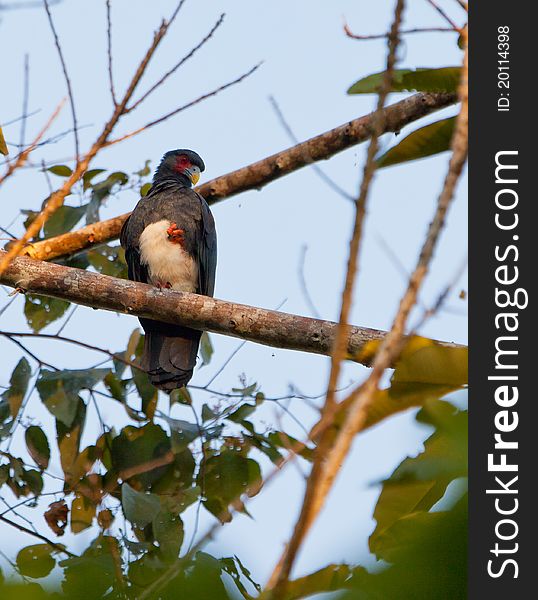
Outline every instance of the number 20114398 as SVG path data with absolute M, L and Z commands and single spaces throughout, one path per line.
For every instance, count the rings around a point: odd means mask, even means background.
M 498 41 L 497 47 L 498 51 L 498 87 L 508 89 L 509 87 L 509 52 L 510 48 L 509 41 L 509 32 L 510 30 L 508 26 L 499 26 L 498 29 L 497 41 Z

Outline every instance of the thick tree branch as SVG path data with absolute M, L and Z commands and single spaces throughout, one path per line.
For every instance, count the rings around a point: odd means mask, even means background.
M 0 284 L 30 292 L 58 298 L 86 306 L 155 319 L 240 338 L 270 346 L 313 353 L 329 355 L 333 344 L 337 323 L 316 319 L 219 300 L 200 295 L 157 289 L 148 285 L 23 257 L 15 258 L 0 278 Z M 369 360 L 359 355 L 369 341 L 384 339 L 385 332 L 363 327 L 349 326 L 347 331 L 349 359 L 368 365 Z
M 354 120 L 264 159 L 225 175 L 216 178 L 198 187 L 197 191 L 211 204 L 244 191 L 261 188 L 272 181 L 312 163 L 329 158 L 333 155 L 368 139 L 372 132 L 373 113 Z M 49 260 L 74 253 L 117 238 L 122 226 L 129 214 L 126 214 L 90 225 L 69 233 L 36 243 L 28 247 L 26 252 L 34 258 Z M 383 132 L 398 132 L 406 125 L 426 115 L 455 103 L 457 99 L 457 94 L 416 94 L 385 108 L 383 112 Z

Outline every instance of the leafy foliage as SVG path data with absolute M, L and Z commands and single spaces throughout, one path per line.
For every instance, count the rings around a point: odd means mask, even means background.
M 395 146 L 377 158 L 377 167 L 381 168 L 427 157 L 449 150 L 455 123 L 455 117 L 445 119 L 441 120 L 416 130 L 406 137 Z
M 391 91 L 396 92 L 410 91 L 433 92 L 456 92 L 461 76 L 461 67 L 444 67 L 437 68 L 397 69 L 393 71 L 393 79 Z M 348 94 L 359 94 L 378 93 L 383 82 L 384 72 L 381 72 L 370 75 L 359 80 L 352 85 L 348 90 Z

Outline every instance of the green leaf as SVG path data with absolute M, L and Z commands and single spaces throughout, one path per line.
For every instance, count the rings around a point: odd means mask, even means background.
M 31 426 L 25 430 L 25 439 L 27 448 L 30 455 L 39 467 L 40 469 L 45 470 L 48 466 L 50 458 L 50 447 L 46 436 L 43 430 L 37 426 Z
M 20 409 L 22 402 L 27 391 L 28 385 L 31 375 L 31 369 L 29 363 L 25 357 L 22 357 L 17 364 L 12 373 L 10 379 L 10 387 L 3 392 L 1 396 L 2 400 L 9 405 L 9 411 L 12 418 L 15 419 Z
M 392 531 L 401 519 L 407 518 L 415 514 L 429 511 L 438 500 L 444 495 L 448 485 L 453 479 L 467 475 L 467 412 L 458 410 L 449 403 L 441 401 L 431 401 L 417 415 L 417 421 L 436 426 L 436 431 L 424 442 L 424 450 L 417 457 L 405 459 L 385 482 L 374 512 L 377 525 L 370 538 L 370 549 L 380 558 L 391 561 L 390 554 L 392 546 Z
M 48 544 L 36 544 L 21 549 L 17 555 L 16 562 L 18 568 L 21 574 L 28 577 L 37 578 L 46 577 L 56 565 L 56 561 L 52 555 L 55 549 Z
M 192 405 L 192 399 L 190 393 L 186 387 L 181 387 L 183 388 L 176 389 L 171 392 L 169 397 L 170 399 L 170 406 L 176 403 L 187 405 Z
M 178 557 L 184 536 L 183 523 L 179 516 L 163 508 L 158 513 L 154 518 L 152 522 L 152 526 L 154 537 L 159 545 L 160 555 L 166 560 L 172 560 Z
M 91 185 L 91 181 L 93 178 L 101 173 L 105 172 L 105 169 L 101 169 L 98 168 L 89 170 L 84 174 L 83 179 L 83 187 L 84 191 L 88 189 Z
M 226 419 L 237 423 L 241 423 L 243 421 L 255 411 L 258 405 L 253 405 L 245 403 L 236 410 L 227 416 Z
M 158 389 L 152 385 L 147 374 L 139 369 L 131 368 L 131 370 L 137 391 L 141 399 L 141 408 L 144 413 L 150 419 L 152 419 L 157 405 L 158 397 Z
M 202 407 L 201 415 L 203 423 L 204 422 L 210 420 L 216 419 L 219 415 L 213 411 L 206 403 Z
M 351 567 L 345 564 L 338 565 L 331 564 L 315 572 L 297 579 L 290 581 L 286 587 L 286 591 L 285 600 L 297 600 L 321 593 L 336 591 L 345 588 L 350 578 L 353 571 Z
M 102 203 L 113 191 L 116 186 L 122 186 L 129 182 L 128 174 L 121 172 L 112 172 L 105 180 L 88 186 L 88 187 L 92 187 L 92 192 L 91 199 L 88 205 L 86 215 L 86 223 L 89 224 L 93 223 L 99 220 L 99 210 Z
M 41 493 L 44 485 L 43 478 L 40 472 L 34 469 L 26 469 L 24 473 L 22 478 L 26 484 L 27 490 L 25 490 L 25 495 L 31 492 L 35 496 L 39 496 Z
M 202 366 L 208 365 L 210 362 L 214 351 L 211 340 L 208 333 L 204 331 L 201 336 L 200 343 L 200 350 L 202 358 Z
M 65 165 L 56 165 L 48 168 L 45 170 L 47 171 L 61 177 L 67 177 L 71 176 L 72 172 L 71 168 Z
M 0 153 L 5 156 L 9 155 L 9 151 L 7 147 L 1 126 L 0 128 Z
M 103 245 L 88 251 L 87 255 L 90 265 L 99 273 L 119 278 L 127 279 L 127 265 L 125 259 L 125 250 L 120 246 L 115 246 Z
M 148 193 L 152 186 L 153 185 L 149 182 L 147 182 L 140 187 L 140 195 L 141 197 L 145 197 Z
M 161 457 L 168 453 L 171 448 L 170 440 L 164 430 L 159 426 L 153 423 L 148 423 L 141 427 L 128 426 L 123 428 L 120 434 L 112 440 L 111 456 L 114 470 L 119 473 L 129 470 Z M 132 477 L 133 481 L 147 489 L 166 472 L 167 466 L 151 469 Z
M 242 582 L 242 578 L 246 578 L 259 594 L 261 591 L 261 586 L 253 580 L 250 572 L 235 554 L 233 557 L 221 558 L 219 562 L 223 565 L 223 570 L 231 576 L 240 593 L 242 593 L 245 598 L 249 597 L 248 593 Z
M 404 383 L 416 382 L 429 384 L 462 386 L 468 383 L 468 349 L 464 347 L 457 347 L 445 346 L 428 339 L 415 336 L 407 345 L 398 362 L 391 382 Z
M 67 427 L 71 426 L 77 410 L 79 398 L 79 392 L 84 389 L 91 389 L 105 377 L 111 371 L 107 369 L 70 370 L 52 371 L 41 369 L 36 386 L 42 401 L 51 413 Z
M 163 417 L 171 429 L 172 452 L 177 453 L 183 451 L 189 444 L 200 436 L 204 431 L 203 427 L 199 429 L 197 425 L 184 420 L 174 419 L 163 415 Z
M 229 522 L 232 518 L 228 508 L 230 504 L 238 502 L 242 494 L 247 494 L 250 498 L 259 492 L 261 485 L 261 471 L 258 463 L 252 459 L 242 456 L 236 452 L 230 451 L 223 451 L 219 455 L 211 457 L 206 461 L 204 470 L 199 476 L 199 485 L 204 486 L 205 496 L 204 505 L 208 511 L 213 514 L 223 522 Z
M 381 168 L 427 157 L 449 150 L 455 123 L 455 117 L 450 117 L 436 122 L 421 128 L 415 131 L 403 139 L 395 146 L 379 157 L 376 162 L 378 168 Z
M 87 205 L 83 205 L 78 207 L 63 205 L 58 208 L 44 224 L 44 232 L 45 238 L 54 237 L 72 230 L 74 226 L 78 223 L 87 210 Z
M 69 307 L 70 303 L 66 301 L 54 298 L 39 295 L 25 294 L 25 298 L 24 313 L 29 326 L 35 333 L 40 331 L 45 327 L 51 323 L 62 317 Z
M 151 165 L 151 160 L 147 159 L 149 160 L 146 160 L 143 168 L 139 170 L 134 172 L 135 175 L 137 175 L 142 178 L 143 177 L 147 177 L 151 172 L 150 163 Z
M 122 506 L 125 517 L 132 523 L 142 528 L 149 524 L 156 516 L 160 509 L 160 502 L 159 497 L 154 494 L 135 491 L 127 482 L 122 484 L 121 492 L 122 494 Z
M 257 382 L 243 388 L 232 388 L 232 392 L 235 393 L 239 393 L 245 397 L 252 396 L 256 390 L 258 386 Z
M 461 71 L 461 67 L 445 67 L 441 68 L 396 69 L 393 73 L 393 79 L 391 88 L 391 92 L 414 91 L 446 93 L 456 92 L 460 81 Z M 355 94 L 378 93 L 383 83 L 384 76 L 384 72 L 379 72 L 360 79 L 348 89 L 348 94 Z
M 116 578 L 116 574 L 114 556 L 121 554 L 118 542 L 114 537 L 106 535 L 99 535 L 80 557 L 71 557 L 60 562 L 60 566 L 64 568 L 64 579 L 62 586 L 66 598 L 90 600 L 103 598 L 107 589 L 114 585 Z

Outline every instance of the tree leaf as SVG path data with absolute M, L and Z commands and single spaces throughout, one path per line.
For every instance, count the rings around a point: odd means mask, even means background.
M 28 324 L 35 334 L 51 323 L 62 317 L 71 304 L 66 301 L 54 298 L 39 295 L 25 294 L 25 298 L 24 313 L 27 320 Z
M 210 337 L 208 333 L 204 331 L 201 336 L 200 343 L 200 350 L 202 358 L 202 365 L 200 366 L 205 366 L 209 364 L 213 355 L 214 351 L 212 343 Z
M 93 169 L 86 171 L 86 172 L 83 176 L 83 188 L 85 192 L 91 185 L 91 182 L 93 178 L 101 173 L 105 172 L 105 169 L 95 168 L 97 169 Z
M 331 564 L 315 572 L 291 581 L 286 585 L 286 591 L 285 600 L 297 600 L 321 593 L 335 591 L 345 588 L 350 578 L 353 571 L 351 567 L 345 564 L 337 565 Z
M 76 415 L 79 398 L 79 392 L 84 389 L 91 389 L 109 373 L 110 369 L 67 370 L 54 371 L 41 369 L 36 386 L 42 401 L 51 413 L 67 427 L 71 426 Z
M 75 477 L 75 473 L 80 473 L 80 469 L 77 466 L 77 459 L 79 455 L 80 441 L 86 415 L 86 406 L 80 397 L 76 398 L 74 415 L 69 426 L 66 426 L 61 420 L 57 419 L 56 421 L 57 441 L 60 454 L 60 461 L 64 475 L 67 487 L 76 484 L 79 477 Z
M 152 184 L 149 182 L 145 183 L 140 187 L 140 195 L 141 197 L 145 197 L 148 193 L 151 188 Z
M 71 531 L 76 534 L 92 526 L 93 520 L 95 516 L 96 510 L 95 504 L 85 497 L 77 494 L 73 500 L 71 507 Z
M 371 550 L 380 558 L 391 560 L 389 554 L 393 545 L 391 530 L 400 520 L 422 512 L 427 512 L 444 494 L 449 483 L 454 479 L 467 474 L 467 413 L 456 409 L 453 405 L 442 401 L 431 401 L 417 416 L 417 420 L 436 426 L 436 431 L 424 442 L 424 450 L 417 457 L 405 459 L 395 470 L 389 479 L 385 481 L 374 512 L 377 525 L 369 540 Z
M 12 373 L 10 379 L 10 387 L 1 394 L 2 401 L 6 401 L 9 406 L 9 411 L 12 419 L 15 419 L 20 409 L 22 402 L 27 391 L 28 385 L 31 375 L 31 369 L 28 360 L 24 357 L 22 357 L 17 364 Z
M 78 207 L 74 207 L 66 205 L 63 205 L 58 208 L 44 224 L 44 232 L 45 238 L 53 237 L 70 231 L 80 220 L 87 210 L 87 205 L 83 205 Z
M 160 509 L 160 501 L 157 495 L 149 493 L 139 492 L 132 488 L 128 483 L 124 482 L 121 489 L 122 497 L 122 506 L 125 517 L 132 523 L 142 528 L 149 524 L 156 516 Z
M 0 154 L 6 156 L 10 153 L 9 152 L 3 133 L 1 126 L 0 128 Z
M 47 171 L 58 176 L 65 177 L 69 177 L 72 173 L 72 169 L 69 167 L 65 165 L 57 165 L 47 168 L 46 171 Z
M 121 433 L 112 440 L 111 456 L 113 468 L 118 474 L 142 465 L 163 456 L 171 450 L 170 440 L 165 431 L 159 426 L 153 423 L 148 423 L 142 427 L 127 426 L 122 429 Z M 127 479 L 147 489 L 166 472 L 166 465 L 134 476 Z
M 437 68 L 397 69 L 393 71 L 393 78 L 391 89 L 392 92 L 412 91 L 433 92 L 456 92 L 459 84 L 461 73 L 461 67 L 445 67 Z M 384 72 L 379 72 L 360 79 L 348 89 L 348 94 L 355 94 L 378 93 L 382 85 L 384 77 Z
M 87 187 L 92 187 L 92 192 L 90 201 L 87 206 L 86 217 L 86 223 L 89 224 L 93 223 L 99 220 L 99 209 L 103 202 L 112 192 L 115 186 L 122 186 L 129 182 L 129 178 L 126 173 L 117 171 L 112 173 L 104 180 L 93 184 L 89 183 Z
M 141 408 L 144 413 L 150 419 L 152 419 L 157 405 L 158 397 L 158 389 L 152 385 L 147 374 L 139 369 L 131 368 L 131 370 L 137 391 L 141 399 Z
M 229 505 L 239 500 L 242 494 L 246 494 L 250 497 L 256 495 L 260 489 L 261 475 L 259 464 L 252 459 L 242 456 L 236 452 L 230 451 L 222 451 L 219 455 L 211 457 L 206 461 L 204 470 L 199 476 L 199 485 L 204 487 L 205 494 L 204 507 L 223 522 L 230 522 L 231 514 L 228 509 Z
M 55 549 L 48 544 L 36 544 L 21 549 L 17 555 L 16 562 L 18 568 L 21 574 L 28 577 L 37 578 L 46 577 L 56 565 L 56 561 L 52 555 Z
M 451 117 L 430 124 L 415 131 L 403 139 L 399 143 L 377 158 L 376 163 L 378 168 L 381 168 L 427 157 L 449 150 L 455 123 L 455 117 Z
M 163 508 L 161 509 L 152 521 L 152 527 L 155 540 L 159 543 L 159 553 L 162 558 L 168 561 L 176 559 L 179 554 L 181 546 L 183 542 L 184 533 L 182 520 L 179 516 Z
M 40 469 L 45 470 L 48 466 L 50 458 L 50 447 L 45 433 L 39 426 L 29 426 L 25 432 L 25 439 L 27 448 L 30 455 L 39 467 Z
M 127 279 L 127 267 L 125 259 L 125 250 L 120 246 L 116 246 L 102 245 L 87 252 L 88 261 L 94 269 L 99 273 L 119 278 Z
M 114 537 L 106 535 L 99 535 L 83 553 L 80 557 L 71 557 L 58 563 L 64 568 L 64 579 L 62 583 L 63 590 L 67 598 L 91 600 L 103 597 L 108 588 L 114 585 L 116 578 L 115 564 L 113 556 L 113 551 L 117 557 L 120 552 L 118 541 Z

